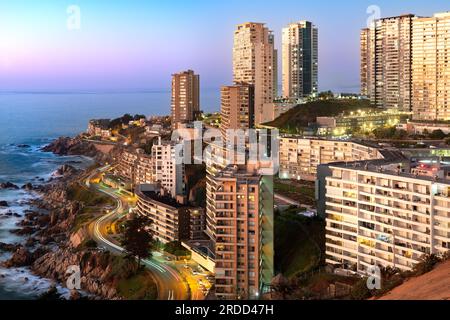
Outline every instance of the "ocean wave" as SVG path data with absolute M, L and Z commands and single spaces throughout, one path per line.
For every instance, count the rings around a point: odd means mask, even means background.
M 39 277 L 31 273 L 31 271 L 27 268 L 14 268 L 10 269 L 0 268 L 0 286 L 5 296 L 0 298 L 8 298 L 10 294 L 19 299 L 35 299 L 49 290 L 53 286 L 55 286 L 59 294 L 66 299 L 69 299 L 70 295 L 70 291 L 53 281 Z

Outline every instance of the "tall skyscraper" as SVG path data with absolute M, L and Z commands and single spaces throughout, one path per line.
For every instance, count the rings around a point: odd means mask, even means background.
M 411 111 L 411 96 L 412 92 L 411 88 L 412 76 L 411 72 L 412 56 L 412 27 L 415 16 L 410 14 L 395 17 L 383 18 L 375 21 L 370 28 L 361 30 L 361 93 L 370 97 L 373 105 L 382 108 L 396 108 L 406 111 Z
M 197 112 L 200 110 L 200 102 L 199 98 L 200 94 L 199 75 L 197 75 L 191 70 L 178 73 L 172 75 L 172 91 L 171 104 L 172 126 L 176 130 L 178 123 L 185 123 L 193 121 Z
M 450 120 L 450 12 L 435 14 L 433 17 L 421 18 L 416 19 L 413 24 L 412 51 L 412 92 L 413 99 L 412 104 L 414 119 L 431 121 L 438 120 Z
M 276 89 L 274 86 L 274 57 L 276 54 L 274 51 L 274 38 L 272 32 L 262 23 L 249 22 L 237 26 L 234 36 L 233 57 L 233 77 L 235 83 L 245 83 L 254 85 L 255 99 L 255 126 L 265 122 L 263 110 L 264 103 L 268 103 L 273 102 Z
M 254 89 L 253 85 L 247 84 L 237 84 L 232 86 L 223 86 L 221 90 L 221 131 L 224 139 L 226 136 L 226 131 L 230 129 L 240 130 L 239 129 L 245 130 L 254 127 Z
M 283 96 L 287 98 L 296 99 L 317 95 L 318 91 L 318 28 L 308 21 L 301 21 L 296 23 L 292 23 L 282 30 L 282 78 Z
M 413 119 L 433 121 L 450 120 L 449 99 L 449 51 L 450 13 L 437 13 L 432 17 L 420 17 L 410 14 L 376 20 L 370 28 L 361 30 L 361 93 L 370 97 L 373 105 L 382 108 L 397 108 L 404 111 L 413 111 Z
M 207 231 L 214 241 L 215 247 L 215 280 L 216 296 L 220 299 L 257 299 L 263 292 L 266 285 L 270 284 L 273 274 L 273 176 L 262 176 L 248 166 L 228 166 L 216 174 L 207 174 Z
M 361 94 L 366 97 L 374 97 L 375 84 L 374 79 L 374 64 L 375 58 L 374 49 L 375 51 L 374 42 L 374 28 L 366 28 L 361 30 L 360 35 L 360 60 L 361 64 L 360 66 Z

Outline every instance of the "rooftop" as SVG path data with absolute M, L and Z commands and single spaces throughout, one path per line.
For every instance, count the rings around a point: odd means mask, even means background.
M 413 179 L 417 179 L 425 181 L 434 182 L 450 185 L 450 179 L 444 179 L 436 177 L 438 176 L 433 177 L 424 175 L 414 174 L 411 173 L 412 163 L 411 161 L 403 159 L 392 160 L 381 159 L 376 160 L 371 160 L 351 162 L 344 162 L 332 163 L 328 165 L 331 167 L 335 167 L 375 173 L 379 173 Z M 401 171 L 406 169 L 408 171 Z

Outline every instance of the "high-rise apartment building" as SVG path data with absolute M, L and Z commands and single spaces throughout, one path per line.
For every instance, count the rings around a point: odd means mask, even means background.
M 262 294 L 265 286 L 269 284 L 273 276 L 273 178 L 269 176 L 261 176 L 250 167 L 229 166 L 213 174 L 207 174 L 207 233 L 213 241 L 215 252 L 215 280 L 216 296 L 220 299 L 256 299 Z
M 238 84 L 231 86 L 223 86 L 221 89 L 221 127 L 222 137 L 226 140 L 226 131 L 230 129 L 237 130 L 246 130 L 254 127 L 254 89 L 253 85 L 247 84 Z
M 157 143 L 152 146 L 153 170 L 152 169 L 153 177 L 153 181 L 161 183 L 162 187 L 174 197 L 179 196 L 184 194 L 184 166 L 182 162 L 178 163 L 176 157 L 181 155 L 176 155 L 176 145 L 172 142 L 162 142 L 160 137 Z
M 172 127 L 175 129 L 179 123 L 186 123 L 195 120 L 195 116 L 200 110 L 200 98 L 199 100 L 200 92 L 199 75 L 197 75 L 191 70 L 178 73 L 172 75 L 172 90 L 171 105 Z
M 282 83 L 283 97 L 294 99 L 300 99 L 306 97 L 317 95 L 318 91 L 318 28 L 308 21 L 301 21 L 296 23 L 292 23 L 282 30 Z
M 374 28 L 366 28 L 361 30 L 360 35 L 360 67 L 361 95 L 367 97 L 374 97 L 375 85 L 374 76 L 375 78 L 374 69 L 375 56 L 374 52 L 375 48 L 374 43 Z
M 361 30 L 361 90 L 363 94 L 368 95 L 375 106 L 382 108 L 396 108 L 407 111 L 411 110 L 412 80 L 411 68 L 412 60 L 412 27 L 415 16 L 410 14 L 395 17 L 383 18 L 375 21 L 370 28 Z
M 450 120 L 449 101 L 450 78 L 448 61 L 450 41 L 448 37 L 450 30 L 450 13 L 439 13 L 431 17 L 418 17 L 411 14 L 376 20 L 371 27 L 361 31 L 361 93 L 369 97 L 374 105 L 381 108 L 397 108 L 404 111 L 413 111 L 413 120 L 442 121 Z
M 439 120 L 450 121 L 450 12 L 436 14 L 432 17 L 418 18 L 413 22 L 412 51 L 412 87 L 413 91 L 412 95 L 413 99 L 412 104 L 414 119 L 432 121 Z
M 274 51 L 274 38 L 272 32 L 262 23 L 249 22 L 237 26 L 234 36 L 233 57 L 233 79 L 235 83 L 245 83 L 254 85 L 255 117 L 255 126 L 267 121 L 264 118 L 263 107 L 265 103 L 273 102 L 276 90 L 274 81 L 276 72 L 274 69 L 274 65 L 276 53 Z
M 448 171 L 440 174 L 438 168 L 422 164 L 417 167 L 405 161 L 392 161 L 377 160 L 349 163 L 336 163 L 320 166 L 318 184 L 324 186 L 319 193 L 320 208 L 324 208 L 326 219 L 326 263 L 364 273 L 372 266 L 392 267 L 410 271 L 425 254 L 445 254 L 450 248 L 450 183 Z

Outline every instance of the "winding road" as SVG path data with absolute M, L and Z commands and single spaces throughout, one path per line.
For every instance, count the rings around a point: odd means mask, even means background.
M 116 208 L 94 221 L 89 228 L 93 238 L 100 246 L 115 254 L 123 254 L 126 250 L 120 246 L 112 238 L 108 236 L 108 227 L 113 222 L 119 219 L 129 208 L 128 202 L 119 195 L 109 189 L 103 187 L 99 184 L 91 184 L 91 180 L 96 176 L 111 168 L 107 166 L 96 170 L 88 176 L 85 183 L 87 187 L 103 193 L 113 198 L 117 202 Z M 156 261 L 154 257 L 142 261 L 151 272 L 157 286 L 159 300 L 186 300 L 190 299 L 188 286 L 177 271 L 167 265 Z M 157 256 L 161 254 L 154 251 L 153 255 Z

